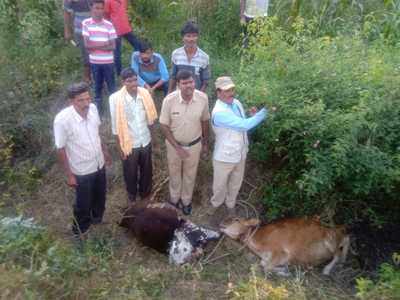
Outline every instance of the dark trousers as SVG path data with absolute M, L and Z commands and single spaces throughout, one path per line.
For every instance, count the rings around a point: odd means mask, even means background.
M 145 147 L 134 148 L 131 154 L 127 158 L 126 160 L 123 160 L 123 173 L 127 191 L 129 196 L 129 200 L 135 201 L 138 190 L 142 199 L 146 197 L 151 193 L 152 185 L 152 150 L 151 143 Z
M 97 107 L 100 114 L 103 112 L 102 97 L 103 84 L 106 83 L 109 94 L 114 93 L 116 89 L 115 79 L 114 74 L 114 64 L 91 64 L 91 68 L 93 76 L 94 81 L 95 97 L 95 103 Z
M 75 234 L 83 233 L 87 231 L 91 224 L 101 223 L 105 209 L 106 193 L 106 178 L 105 169 L 104 167 L 100 170 L 91 174 L 80 176 L 76 176 L 77 182 L 78 184 L 76 188 L 76 200 L 73 207 L 74 220 L 72 229 Z
M 169 81 L 165 82 L 164 82 L 162 86 L 158 89 L 161 89 L 163 91 L 164 95 L 164 97 L 167 96 L 168 92 L 169 85 Z M 158 82 L 153 82 L 155 83 L 153 83 L 148 84 L 152 87 Z
M 122 46 L 122 37 L 126 39 L 131 45 L 134 49 L 134 51 L 139 51 L 140 43 L 139 39 L 131 32 L 127 33 L 127 34 L 120 36 L 116 39 L 116 46 L 114 51 L 115 65 L 117 75 L 119 76 L 121 72 L 122 68 L 121 58 Z

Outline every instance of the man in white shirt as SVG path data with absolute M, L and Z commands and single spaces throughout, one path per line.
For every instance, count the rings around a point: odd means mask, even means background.
M 268 16 L 268 14 L 269 0 L 240 0 L 240 20 L 242 24 L 245 24 L 257 17 L 264 17 Z
M 109 164 L 111 164 L 111 159 L 105 147 L 102 143 L 99 134 L 100 118 L 95 105 L 91 103 L 91 97 L 89 93 L 89 86 L 83 82 L 82 83 L 72 84 L 67 91 L 69 100 L 71 105 L 67 107 L 57 114 L 54 121 L 54 130 L 55 142 L 58 158 L 64 170 L 67 177 L 67 184 L 76 189 L 76 200 L 73 207 L 73 211 L 74 219 L 72 229 L 74 234 L 79 235 L 85 233 L 89 228 L 91 224 L 96 224 L 101 223 L 105 209 L 106 191 L 105 160 Z
M 122 160 L 124 180 L 128 194 L 128 205 L 135 201 L 138 192 L 142 200 L 147 199 L 150 195 L 152 187 L 152 151 L 151 138 L 153 125 L 157 117 L 157 112 L 152 98 L 147 89 L 138 86 L 138 77 L 134 70 L 130 68 L 125 68 L 121 73 L 121 77 L 123 86 L 120 90 L 112 94 L 109 99 L 112 130 L 113 134 L 116 135 L 118 147 Z

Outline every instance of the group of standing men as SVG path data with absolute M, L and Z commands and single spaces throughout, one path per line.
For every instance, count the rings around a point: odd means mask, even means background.
M 109 99 L 112 132 L 116 136 L 123 167 L 123 173 L 129 202 L 135 202 L 137 194 L 143 199 L 147 199 L 152 191 L 152 141 L 153 126 L 158 116 L 152 96 L 157 88 L 163 89 L 165 95 L 159 120 L 166 142 L 169 178 L 170 203 L 181 209 L 185 215 L 191 214 L 193 192 L 200 156 L 208 154 L 209 128 L 210 118 L 215 137 L 213 160 L 214 178 L 213 182 L 212 211 L 225 203 L 231 215 L 235 214 L 236 198 L 242 183 L 248 146 L 247 131 L 257 126 L 266 118 L 267 109 L 250 108 L 251 117 L 247 118 L 242 104 L 234 97 L 235 85 L 229 76 L 218 77 L 215 83 L 218 99 L 210 117 L 208 98 L 205 92 L 210 78 L 209 56 L 197 46 L 199 34 L 197 24 L 187 21 L 181 31 L 184 46 L 173 51 L 171 59 L 172 68 L 169 75 L 162 56 L 154 52 L 148 41 L 140 42 L 133 33 L 126 15 L 127 0 L 92 0 L 89 5 L 88 0 L 64 0 L 66 30 L 65 35 L 68 39 L 71 35 L 67 26 L 73 22 L 76 43 L 81 47 L 86 82 L 90 80 L 90 70 L 94 80 L 96 106 L 91 103 L 88 84 L 84 82 L 71 85 L 67 91 L 70 105 L 57 115 L 54 122 L 55 142 L 59 159 L 62 164 L 68 179 L 68 184 L 76 189 L 76 198 L 73 211 L 74 216 L 73 229 L 74 234 L 85 234 L 91 224 L 101 223 L 104 214 L 106 189 L 105 164 L 111 164 L 111 158 L 99 135 L 102 84 L 105 80 L 111 95 Z M 125 37 L 138 51 L 133 52 L 131 67 L 121 70 L 120 51 L 121 37 Z M 117 71 L 121 76 L 122 88 L 115 92 L 114 63 Z M 104 12 L 109 16 L 110 22 L 103 18 Z M 86 12 L 90 6 L 90 18 Z M 127 18 L 118 18 L 122 13 Z

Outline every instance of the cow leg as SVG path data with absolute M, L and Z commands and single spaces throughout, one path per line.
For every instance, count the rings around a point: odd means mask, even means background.
M 273 271 L 278 275 L 283 277 L 287 277 L 291 274 L 290 273 L 288 269 L 288 266 L 286 265 L 282 266 L 278 266 L 274 267 Z
M 345 236 L 341 244 L 341 247 L 340 260 L 343 264 L 346 260 L 350 246 L 350 240 L 349 236 Z
M 263 256 L 261 262 L 261 264 L 266 274 L 273 272 L 281 276 L 289 276 L 288 268 L 287 267 L 288 261 L 288 257 L 287 253 L 283 252 L 279 252 L 281 253 L 273 253 L 275 254 L 269 253 Z
M 329 275 L 332 269 L 336 264 L 338 262 L 342 262 L 342 264 L 346 260 L 350 244 L 350 240 L 348 236 L 346 236 L 341 243 L 339 247 L 336 251 L 334 256 L 332 260 L 328 265 L 324 267 L 323 272 L 324 275 Z
M 271 265 L 271 253 L 267 253 L 269 254 L 263 256 L 260 263 L 266 275 L 272 271 L 273 267 Z
M 340 260 L 340 257 L 337 253 L 333 258 L 331 262 L 326 266 L 324 267 L 323 272 L 324 275 L 329 275 L 332 269 L 339 260 Z

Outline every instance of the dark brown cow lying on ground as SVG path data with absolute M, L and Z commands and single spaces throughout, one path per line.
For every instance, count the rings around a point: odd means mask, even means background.
M 145 245 L 154 249 L 162 253 L 169 253 L 169 259 L 171 263 L 180 264 L 186 263 L 199 256 L 208 241 L 217 239 L 221 236 L 219 233 L 196 225 L 188 220 L 180 218 L 175 208 L 171 205 L 164 203 L 155 203 L 151 204 L 142 202 L 134 205 L 126 210 L 119 226 L 125 227 L 135 235 L 135 237 Z
M 349 247 L 350 240 L 343 226 L 338 226 L 334 228 L 329 228 L 322 226 L 318 218 L 286 218 L 267 225 L 259 226 L 259 220 L 255 219 L 245 220 L 237 219 L 221 225 L 221 231 L 231 238 L 241 241 L 249 247 L 249 249 L 261 258 L 261 263 L 266 273 L 271 271 L 283 275 L 288 275 L 287 266 L 292 265 L 315 266 L 332 259 L 328 265 L 323 269 L 323 274 L 328 275 L 336 263 L 345 261 Z

